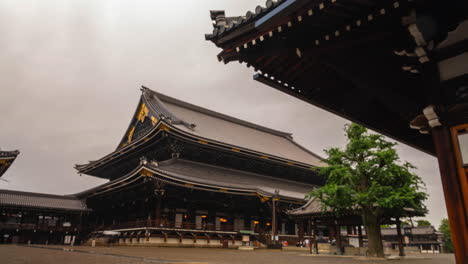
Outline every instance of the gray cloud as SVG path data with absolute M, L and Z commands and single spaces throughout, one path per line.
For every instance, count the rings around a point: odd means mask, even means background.
M 204 34 L 211 30 L 208 9 L 226 9 L 228 15 L 239 15 L 253 9 L 264 0 L 208 1 L 103 1 L 56 0 L 26 1 L 4 0 L 0 2 L 0 70 L 1 76 L 0 111 L 1 115 L 0 146 L 4 149 L 21 149 L 21 155 L 4 177 L 9 183 L 0 182 L 0 188 L 64 194 L 77 192 L 99 184 L 104 180 L 77 175 L 72 165 L 101 157 L 114 149 L 124 133 L 139 98 L 139 88 L 142 84 L 173 97 L 272 128 L 292 132 L 296 140 L 311 150 L 323 156 L 323 148 L 344 144 L 343 127 L 345 120 L 253 81 L 251 70 L 237 63 L 225 65 L 217 61 L 216 54 L 220 51 L 211 43 L 204 41 Z M 415 164 L 426 182 L 430 196 L 428 203 L 430 211 L 429 219 L 436 225 L 446 214 L 436 159 L 406 146 L 399 146 L 402 158 Z

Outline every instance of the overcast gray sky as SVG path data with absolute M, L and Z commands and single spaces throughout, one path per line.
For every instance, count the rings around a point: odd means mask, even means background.
M 346 120 L 251 80 L 253 71 L 238 63 L 224 65 L 216 60 L 216 55 L 220 50 L 211 43 L 204 40 L 204 35 L 212 30 L 209 9 L 225 9 L 228 15 L 240 15 L 260 4 L 264 5 L 264 0 L 217 0 L 125 1 L 113 0 L 87 1 L 41 0 L 31 1 L 1 0 L 0 5 L 0 147 L 7 150 L 20 149 L 21 154 L 3 178 L 10 182 L 0 181 L 0 188 L 60 194 L 75 193 L 102 183 L 103 180 L 87 176 L 79 176 L 73 168 L 74 164 L 96 159 L 114 150 L 126 129 L 133 114 L 140 95 L 140 84 L 165 94 L 204 107 L 272 128 L 293 133 L 295 140 L 322 156 L 324 148 L 344 145 L 343 126 Z M 418 167 L 417 173 L 425 180 L 430 197 L 427 203 L 430 210 L 428 219 L 437 226 L 446 213 L 436 158 L 400 144 L 399 148 L 402 159 L 409 161 Z

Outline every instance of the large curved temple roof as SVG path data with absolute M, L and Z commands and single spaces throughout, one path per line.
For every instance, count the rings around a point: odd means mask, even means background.
M 128 174 L 124 176 L 78 194 L 75 195 L 78 197 L 90 197 L 98 195 L 105 195 L 135 185 L 143 183 L 145 176 L 168 184 L 194 189 L 235 194 L 244 195 L 258 196 L 264 199 L 268 199 L 275 196 L 277 199 L 301 203 L 305 202 L 305 195 L 317 186 L 309 184 L 270 177 L 262 175 L 205 164 L 176 158 L 171 159 L 160 163 L 143 160 L 138 167 Z
M 86 173 L 95 168 L 103 165 L 120 155 L 143 144 L 161 131 L 172 133 L 188 138 L 196 143 L 218 147 L 243 154 L 256 156 L 291 165 L 300 165 L 307 168 L 324 165 L 321 158 L 293 141 L 291 134 L 267 128 L 181 101 L 143 87 L 140 101 L 131 123 L 116 151 L 96 161 L 92 161 L 87 164 L 75 166 L 80 173 Z
M 316 166 L 320 165 L 321 160 L 318 156 L 294 142 L 291 134 L 271 129 L 241 120 L 184 102 L 149 90 L 150 93 L 153 93 L 155 98 L 161 98 L 159 106 L 166 106 L 175 117 L 180 117 L 181 122 L 172 123 L 178 128 L 188 133 L 219 142 L 235 146 L 300 162 Z M 192 125 L 186 126 L 187 122 L 181 121 L 186 120 Z
M 11 165 L 19 154 L 19 152 L 18 150 L 12 151 L 1 151 L 0 149 L 0 177 L 2 176 Z

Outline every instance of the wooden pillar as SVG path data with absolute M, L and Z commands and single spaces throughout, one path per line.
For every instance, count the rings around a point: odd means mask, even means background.
M 463 264 L 468 263 L 468 226 L 465 224 L 468 223 L 467 206 L 465 202 L 468 197 L 468 190 L 467 186 L 461 184 L 467 179 L 460 179 L 458 169 L 457 159 L 452 140 L 453 140 L 449 127 L 439 126 L 432 129 L 432 135 L 438 159 L 439 166 L 445 198 L 452 238 L 457 264 Z
M 399 217 L 397 217 L 396 220 L 396 224 L 397 236 L 399 252 L 399 256 L 405 256 L 404 248 L 403 243 L 403 237 L 401 231 L 401 222 Z
M 308 242 L 309 240 L 309 253 L 312 254 L 312 245 L 314 239 L 315 241 L 315 235 L 313 235 L 314 233 L 312 230 L 312 223 L 313 219 L 311 219 L 313 218 L 309 219 L 308 224 L 309 238 Z
M 297 222 L 299 229 L 298 233 L 298 237 L 299 241 L 301 241 L 302 242 L 304 238 L 304 221 L 303 219 L 299 219 Z
M 155 226 L 158 227 L 160 226 L 161 220 L 161 198 L 159 195 L 156 197 L 156 201 L 155 216 Z
M 358 235 L 359 247 L 363 247 L 363 238 L 362 231 L 362 227 L 360 224 L 358 227 Z
M 334 238 L 336 238 L 335 234 L 336 230 L 337 229 L 333 227 L 335 226 L 328 226 L 329 234 L 329 240 L 330 242 L 334 240 L 333 239 L 337 240 Z
M 272 200 L 272 222 L 271 224 L 272 228 L 273 244 L 276 244 L 277 224 L 277 220 L 276 213 L 277 215 L 276 208 L 276 202 L 277 198 L 275 197 L 273 197 Z
M 148 215 L 147 220 L 147 226 L 150 227 L 152 226 L 152 220 L 151 215 Z
M 317 236 L 319 231 L 318 228 L 317 220 L 314 219 L 313 226 L 314 227 L 313 232 L 313 238 L 314 250 L 315 254 L 319 254 L 318 245 Z

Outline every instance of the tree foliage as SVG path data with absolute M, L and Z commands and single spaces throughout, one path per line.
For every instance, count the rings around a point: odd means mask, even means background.
M 425 227 L 432 226 L 432 225 L 429 221 L 425 220 L 417 220 L 416 223 L 417 221 L 417 226 L 420 227 Z
M 380 236 L 380 227 L 381 221 L 385 215 L 403 216 L 409 209 L 422 213 L 427 212 L 423 201 L 427 199 L 427 194 L 422 191 L 424 184 L 419 176 L 411 171 L 416 168 L 408 162 L 401 162 L 395 148 L 396 143 L 389 142 L 381 135 L 369 133 L 366 128 L 356 124 L 345 125 L 345 130 L 348 142 L 344 149 L 332 148 L 325 151 L 327 155 L 326 162 L 329 166 L 318 169 L 318 173 L 326 179 L 326 184 L 322 187 L 314 190 L 309 194 L 320 201 L 324 210 L 331 210 L 338 215 L 351 210 L 360 212 L 363 217 L 364 224 L 369 232 L 375 231 L 376 236 Z M 379 241 L 380 245 L 373 254 L 384 255 L 380 250 L 382 241 Z M 379 230 L 369 230 L 371 226 Z M 369 243 L 373 240 L 369 237 Z
M 454 252 L 452 240 L 451 235 L 450 227 L 449 222 L 447 218 L 441 220 L 441 223 L 439 227 L 439 231 L 444 234 L 444 248 L 449 252 Z

